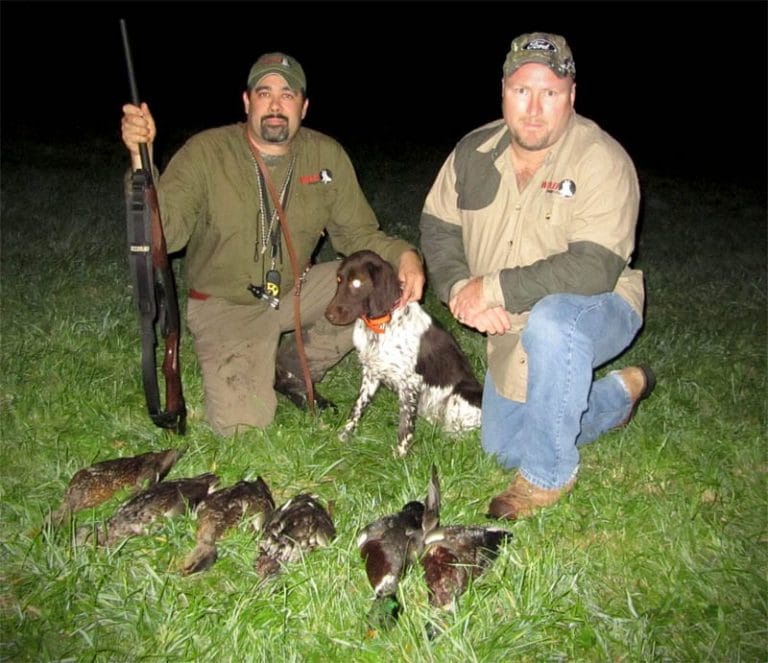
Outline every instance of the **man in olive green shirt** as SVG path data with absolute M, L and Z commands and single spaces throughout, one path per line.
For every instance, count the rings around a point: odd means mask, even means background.
M 262 55 L 252 66 L 242 98 L 247 121 L 204 131 L 190 138 L 172 158 L 158 181 L 158 198 L 168 253 L 186 249 L 184 268 L 189 297 L 187 319 L 203 374 L 206 416 L 216 433 L 228 436 L 245 427 L 266 427 L 273 419 L 277 404 L 275 389 L 300 406 L 306 406 L 306 390 L 294 336 L 280 343 L 281 335 L 294 330 L 294 276 L 282 223 L 288 225 L 292 247 L 303 274 L 299 302 L 306 358 L 314 384 L 352 348 L 352 327 L 333 326 L 324 319 L 324 310 L 336 290 L 336 263 L 309 264 L 322 235 L 327 234 L 336 252 L 346 254 L 362 249 L 374 250 L 397 268 L 403 291 L 401 305 L 421 299 L 425 279 L 419 255 L 412 245 L 383 233 L 359 185 L 351 161 L 341 145 L 328 136 L 302 126 L 308 107 L 305 72 L 295 58 L 279 52 Z M 139 143 L 153 144 L 157 127 L 146 104 L 123 106 L 122 138 L 131 155 L 133 168 L 141 168 Z M 315 404 L 320 408 L 333 405 L 315 393 Z M 259 168 L 259 158 L 269 174 Z M 284 209 L 282 221 L 276 211 Z
M 640 194 L 634 164 L 620 145 L 593 122 L 575 113 L 575 63 L 565 39 L 558 35 L 535 33 L 515 37 L 504 64 L 501 88 L 503 117 L 467 134 L 447 158 L 426 199 L 421 220 L 421 246 L 434 287 L 458 321 L 487 335 L 488 368 L 483 396 L 482 444 L 506 469 L 519 468 L 510 486 L 489 503 L 491 517 L 519 519 L 555 502 L 573 487 L 579 466 L 578 447 L 627 422 L 656 382 L 651 370 L 642 366 L 626 367 L 594 382 L 594 370 L 626 350 L 641 328 L 644 302 L 643 275 L 631 266 Z

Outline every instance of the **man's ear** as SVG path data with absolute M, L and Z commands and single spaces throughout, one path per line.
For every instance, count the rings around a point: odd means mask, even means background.
M 249 112 L 250 102 L 249 95 L 248 91 L 247 90 L 243 92 L 242 96 L 244 107 L 244 109 L 246 116 Z
M 304 120 L 306 116 L 308 107 L 309 101 L 308 99 L 305 99 L 303 106 L 301 115 L 301 119 Z

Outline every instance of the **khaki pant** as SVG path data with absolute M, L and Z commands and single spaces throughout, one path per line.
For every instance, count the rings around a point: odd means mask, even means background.
M 294 335 L 280 341 L 282 334 L 294 330 L 294 304 L 296 298 L 292 290 L 284 294 L 278 310 L 260 305 L 238 305 L 213 296 L 205 300 L 192 299 L 188 300 L 187 323 L 194 340 L 195 349 L 203 374 L 206 418 L 218 434 L 228 436 L 245 427 L 264 428 L 272 422 L 277 405 L 274 383 L 276 363 L 297 375 L 302 376 Z M 313 382 L 319 381 L 328 369 L 342 359 L 353 347 L 352 338 L 353 324 L 343 327 L 332 325 L 325 319 L 324 312 L 336 290 L 337 262 L 328 262 L 312 266 L 301 289 L 300 302 L 301 321 L 306 354 Z

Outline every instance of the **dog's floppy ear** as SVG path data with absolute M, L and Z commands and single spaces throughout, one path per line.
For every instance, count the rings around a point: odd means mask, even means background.
M 390 264 L 377 255 L 377 259 L 373 259 L 367 264 L 373 287 L 369 300 L 370 315 L 374 317 L 380 316 L 390 312 L 401 295 L 401 288 L 395 271 Z

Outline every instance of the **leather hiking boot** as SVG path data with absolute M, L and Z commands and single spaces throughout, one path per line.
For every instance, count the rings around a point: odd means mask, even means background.
M 534 485 L 524 478 L 522 474 L 518 472 L 509 487 L 491 500 L 487 515 L 492 518 L 514 520 L 531 516 L 540 509 L 554 504 L 564 495 L 571 491 L 575 483 L 575 478 L 562 487 L 554 489 L 545 489 Z
M 285 396 L 298 408 L 307 412 L 308 410 L 305 382 L 289 371 L 284 370 L 277 368 L 274 386 L 275 391 Z M 315 410 L 320 411 L 331 409 L 337 411 L 337 406 L 333 402 L 325 398 L 318 393 L 313 384 Z
M 616 372 L 624 383 L 629 391 L 632 402 L 632 407 L 628 416 L 613 429 L 619 429 L 625 427 L 634 416 L 640 403 L 650 396 L 656 385 L 656 378 L 654 373 L 648 366 L 642 365 L 638 365 L 625 368 Z

